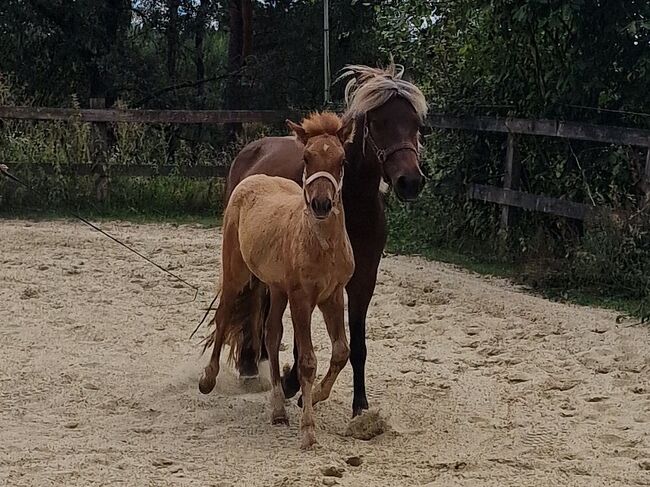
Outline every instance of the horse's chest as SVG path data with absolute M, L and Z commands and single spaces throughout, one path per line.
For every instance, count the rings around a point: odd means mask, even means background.
M 329 297 L 338 288 L 347 284 L 353 273 L 354 269 L 353 259 L 350 252 L 346 252 L 345 249 L 338 249 L 323 256 L 303 263 L 300 270 L 301 279 L 305 282 L 311 283 L 315 290 L 319 302 Z

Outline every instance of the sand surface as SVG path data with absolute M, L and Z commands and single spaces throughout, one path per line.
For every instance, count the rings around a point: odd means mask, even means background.
M 309 486 L 313 485 L 376 486 L 521 486 L 605 486 L 650 485 L 650 327 L 617 325 L 614 312 L 550 302 L 526 293 L 501 280 L 480 277 L 447 265 L 402 257 L 385 257 L 368 322 L 368 399 L 389 430 L 365 442 L 345 435 L 350 421 L 352 390 L 350 366 L 344 370 L 329 400 L 316 410 L 318 448 L 310 453 L 299 450 L 299 410 L 292 399 L 288 406 L 290 427 L 270 425 L 267 383 L 241 385 L 232 370 L 222 370 L 215 392 L 205 397 L 198 392 L 197 381 L 206 358 L 199 355 L 198 339 L 187 339 L 210 300 L 218 272 L 219 231 L 191 226 L 104 223 L 105 228 L 205 290 L 196 302 L 182 305 L 192 294 L 140 259 L 77 222 L 0 221 L 0 484 L 12 486 L 83 485 Z M 329 358 L 329 343 L 321 317 L 316 315 L 314 336 L 321 375 Z M 291 344 L 291 325 L 286 321 L 284 343 Z M 290 360 L 288 346 L 281 362 Z

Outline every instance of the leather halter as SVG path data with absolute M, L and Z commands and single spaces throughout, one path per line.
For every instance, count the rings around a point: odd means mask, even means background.
M 311 203 L 307 195 L 307 189 L 308 185 L 319 179 L 323 178 L 328 180 L 333 186 L 335 191 L 333 201 L 334 206 L 338 201 L 343 182 L 343 168 L 340 180 L 338 180 L 330 173 L 326 171 L 319 171 L 313 174 L 307 178 L 305 172 L 303 172 L 303 194 L 306 203 L 308 207 Z
M 367 116 L 364 116 L 364 128 L 363 151 L 365 155 L 365 143 L 367 141 L 379 161 L 382 165 L 394 154 L 400 151 L 405 150 L 413 151 L 419 159 L 419 151 L 417 147 L 409 141 L 401 142 L 385 148 L 380 148 L 375 141 L 370 132 L 367 120 Z

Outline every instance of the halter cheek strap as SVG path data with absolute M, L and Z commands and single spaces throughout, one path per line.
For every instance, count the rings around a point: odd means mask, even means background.
M 419 151 L 417 147 L 408 141 L 395 144 L 386 148 L 380 149 L 370 133 L 367 123 L 364 126 L 364 132 L 363 149 L 365 153 L 365 145 L 366 140 L 382 165 L 395 153 L 404 150 L 409 150 L 415 153 L 417 158 L 419 155 Z

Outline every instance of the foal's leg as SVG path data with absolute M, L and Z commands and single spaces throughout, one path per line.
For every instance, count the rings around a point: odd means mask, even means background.
M 315 388 L 312 403 L 315 404 L 328 398 L 330 394 L 337 377 L 347 362 L 350 351 L 346 335 L 344 323 L 344 307 L 343 288 L 341 287 L 335 291 L 331 297 L 319 306 L 323 314 L 327 329 L 332 345 L 332 351 L 329 370 L 318 386 Z
M 298 350 L 299 379 L 301 386 L 303 399 L 301 427 L 302 435 L 301 448 L 308 449 L 316 442 L 314 414 L 312 400 L 312 389 L 316 374 L 317 362 L 311 338 L 311 317 L 313 310 L 304 293 L 294 293 L 289 297 L 295 340 Z
M 287 296 L 280 290 L 275 288 L 271 288 L 270 293 L 270 308 L 266 323 L 266 330 L 265 347 L 268 352 L 272 387 L 271 397 L 272 417 L 272 424 L 288 424 L 284 403 L 285 399 L 281 384 L 281 380 L 279 364 L 279 350 L 283 332 L 282 319 L 287 303 Z

